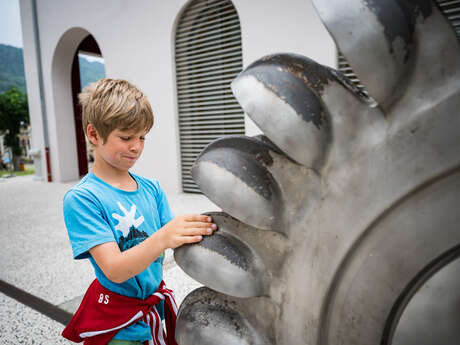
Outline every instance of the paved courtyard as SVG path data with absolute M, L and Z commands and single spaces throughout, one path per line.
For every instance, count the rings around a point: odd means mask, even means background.
M 64 224 L 62 213 L 62 199 L 66 191 L 74 183 L 47 183 L 34 180 L 32 176 L 24 176 L 5 179 L 0 179 L 0 234 L 2 246 L 0 253 L 0 280 L 12 285 L 69 312 L 74 312 L 83 294 L 94 277 L 90 263 L 86 260 L 74 261 Z M 60 336 L 63 325 L 0 292 L 0 344 L 72 344 Z M 175 264 L 171 250 L 166 255 L 164 279 L 167 285 L 175 291 L 177 301 L 180 303 L 186 295 L 200 284 L 189 277 Z M 216 206 L 198 196 L 184 195 L 170 201 L 173 211 L 177 214 L 201 212 L 216 210 Z

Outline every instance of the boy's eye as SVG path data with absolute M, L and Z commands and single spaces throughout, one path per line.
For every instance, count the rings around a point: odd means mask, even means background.
M 145 139 L 145 137 L 141 136 L 140 139 L 142 141 L 146 140 Z
M 130 139 L 130 137 L 119 137 L 124 141 L 129 141 Z

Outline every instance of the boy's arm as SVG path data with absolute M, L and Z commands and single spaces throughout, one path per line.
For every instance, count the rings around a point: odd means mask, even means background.
M 202 235 L 210 235 L 217 229 L 216 225 L 212 223 L 211 217 L 202 215 L 189 215 L 185 216 L 179 216 L 175 218 L 141 243 L 125 251 L 121 252 L 116 242 L 109 242 L 98 245 L 90 249 L 89 252 L 108 279 L 116 283 L 121 283 L 144 271 L 153 262 L 168 248 L 176 248 L 184 244 L 198 242 L 202 239 Z

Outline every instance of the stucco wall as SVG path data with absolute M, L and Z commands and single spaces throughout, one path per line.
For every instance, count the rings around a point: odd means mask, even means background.
M 40 0 L 37 5 L 44 86 L 49 131 L 52 174 L 55 181 L 78 180 L 74 123 L 71 102 L 70 73 L 72 58 L 77 46 L 87 33 L 92 34 L 98 43 L 104 58 L 107 77 L 127 79 L 137 85 L 147 94 L 155 112 L 155 125 L 147 139 L 143 156 L 136 165 L 134 171 L 149 177 L 157 177 L 169 194 L 177 195 L 181 193 L 179 147 L 174 69 L 174 29 L 180 13 L 188 1 L 180 0 L 157 1 L 147 0 L 138 0 L 129 4 L 122 0 L 98 1 L 88 0 L 71 1 Z M 330 66 L 335 66 L 335 47 L 329 35 L 321 23 L 309 0 L 290 0 L 289 5 L 279 0 L 234 0 L 234 4 L 239 14 L 242 32 L 243 60 L 244 67 L 261 56 L 276 52 L 291 52 L 305 55 Z M 30 8 L 31 0 L 20 0 L 23 26 L 25 65 L 33 129 L 32 146 L 43 146 L 43 129 L 41 125 L 36 77 L 36 59 L 34 55 Z M 248 118 L 246 129 L 248 135 L 259 133 L 257 128 Z

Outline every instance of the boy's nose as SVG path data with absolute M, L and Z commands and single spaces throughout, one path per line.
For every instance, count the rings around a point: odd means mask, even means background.
M 142 145 L 140 141 L 136 141 L 130 148 L 130 151 L 134 152 L 138 152 L 140 150 L 141 146 Z

